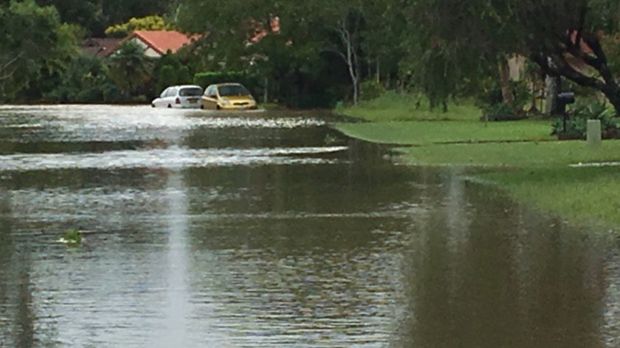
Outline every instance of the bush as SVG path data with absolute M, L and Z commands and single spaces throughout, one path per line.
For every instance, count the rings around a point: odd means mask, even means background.
M 384 94 L 386 91 L 383 85 L 379 82 L 375 80 L 368 80 L 360 83 L 360 92 L 361 100 L 372 100 L 377 98 Z
M 507 121 L 525 119 L 525 108 L 530 98 L 530 92 L 525 82 L 521 81 L 510 81 L 511 87 L 513 92 L 514 102 L 513 106 L 504 104 L 501 87 L 495 79 L 491 79 L 483 83 L 482 92 L 476 98 L 476 105 L 480 107 L 483 111 L 483 120 L 494 121 Z
M 485 106 L 481 109 L 483 109 L 483 113 L 482 120 L 491 121 L 509 121 L 520 120 L 526 118 L 522 110 L 518 110 L 514 107 L 503 103 L 498 104 Z
M 620 138 L 620 125 L 613 109 L 608 108 L 605 103 L 594 101 L 595 102 L 581 103 L 577 104 L 566 121 L 566 129 L 564 129 L 564 118 L 557 118 L 552 125 L 552 135 L 556 135 L 561 139 L 585 139 L 587 135 L 587 121 L 590 119 L 600 120 L 603 134 L 603 138 L 607 139 L 614 138 Z

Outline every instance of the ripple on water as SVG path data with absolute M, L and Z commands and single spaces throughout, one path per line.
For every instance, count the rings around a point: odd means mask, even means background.
M 253 149 L 192 149 L 173 147 L 174 148 L 127 151 L 114 151 L 99 153 L 84 153 L 74 154 L 70 153 L 52 154 L 19 154 L 0 156 L 0 171 L 20 171 L 43 170 L 72 169 L 98 169 L 103 170 L 116 169 L 157 168 L 176 169 L 198 167 L 265 165 L 300 164 L 323 164 L 336 163 L 337 160 L 317 157 L 317 155 L 325 155 L 345 151 L 348 147 L 273 148 Z
M 8 130 L 6 139 L 17 142 L 42 141 L 120 141 L 166 139 L 178 139 L 183 132 L 198 128 L 209 129 L 244 128 L 269 129 L 287 129 L 325 126 L 325 121 L 317 118 L 283 114 L 276 117 L 261 112 L 216 114 L 197 110 L 182 110 L 154 109 L 142 106 L 102 106 L 80 106 L 24 107 L 16 106 L 0 107 L 0 132 L 4 129 Z

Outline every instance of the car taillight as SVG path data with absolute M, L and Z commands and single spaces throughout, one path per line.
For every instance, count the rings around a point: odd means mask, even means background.
M 177 97 L 175 103 L 177 104 L 181 104 L 181 102 L 180 98 Z

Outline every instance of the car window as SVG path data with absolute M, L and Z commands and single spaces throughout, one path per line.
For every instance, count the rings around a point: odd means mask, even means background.
M 167 95 L 169 97 L 175 97 L 177 94 L 177 88 L 170 88 Z
M 218 87 L 219 95 L 223 97 L 232 96 L 246 96 L 251 94 L 249 92 L 244 86 L 240 85 L 224 85 Z
M 179 94 L 180 96 L 185 97 L 189 97 L 200 96 L 204 93 L 203 92 L 202 88 L 196 87 L 188 87 L 180 89 Z
M 161 93 L 160 98 L 164 98 L 166 97 L 169 90 L 169 88 L 166 89 Z
M 210 86 L 207 88 L 207 92 L 206 90 L 205 95 L 209 97 L 213 97 L 216 96 L 215 86 Z

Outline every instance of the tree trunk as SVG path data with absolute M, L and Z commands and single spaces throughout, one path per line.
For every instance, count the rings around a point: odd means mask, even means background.
M 546 115 L 552 115 L 556 113 L 557 109 L 557 97 L 560 90 L 560 77 L 556 77 L 548 76 L 545 80 L 545 109 L 544 111 Z
M 609 101 L 613 106 L 616 112 L 616 115 L 620 115 L 620 89 L 616 86 L 617 87 L 610 86 L 610 87 L 604 90 L 603 92 Z
M 502 58 L 499 63 L 500 84 L 502 95 L 502 99 L 504 103 L 510 106 L 514 106 L 515 101 L 514 92 L 510 82 L 510 68 L 506 59 Z
M 360 95 L 359 87 L 360 67 L 356 41 L 357 37 L 357 26 L 353 26 L 355 28 L 350 30 L 348 20 L 349 19 L 345 18 L 339 22 L 337 29 L 338 34 L 346 52 L 339 52 L 339 54 L 344 60 L 347 66 L 348 72 L 351 79 L 353 94 L 353 104 L 357 105 L 359 101 L 359 93 Z

